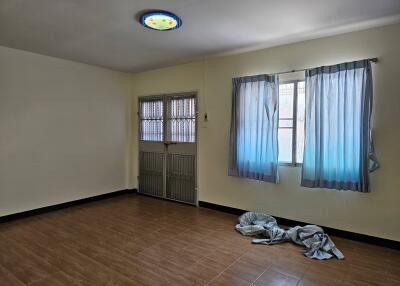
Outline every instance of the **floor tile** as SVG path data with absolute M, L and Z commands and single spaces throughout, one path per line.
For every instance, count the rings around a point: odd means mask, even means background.
M 237 221 L 237 216 L 137 195 L 125 195 L 119 197 L 86 204 L 28 218 L 0 224 L 0 285 L 14 286 L 79 285 L 190 286 L 215 285 L 249 285 L 256 280 L 253 285 L 308 285 L 329 286 L 344 285 L 349 286 L 372 285 L 400 285 L 400 255 L 399 251 L 340 238 L 331 237 L 345 256 L 344 260 L 319 261 L 304 257 L 302 247 L 291 243 L 284 243 L 276 245 L 251 245 L 251 237 L 242 236 L 233 229 Z
M 288 276 L 285 275 L 281 273 L 271 269 L 269 269 L 259 278 L 256 280 L 255 285 L 260 286 L 296 286 L 299 280 L 295 278 Z

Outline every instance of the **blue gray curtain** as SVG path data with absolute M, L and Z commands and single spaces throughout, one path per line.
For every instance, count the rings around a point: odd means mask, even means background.
M 233 78 L 232 116 L 231 121 L 229 175 L 249 178 L 264 181 L 277 183 L 278 177 L 278 103 L 279 81 L 277 76 L 263 75 Z
M 369 177 L 369 172 L 378 167 L 371 138 L 372 87 L 372 74 L 369 60 L 358 61 L 306 70 L 306 110 L 304 156 L 301 185 L 307 187 L 317 187 L 365 192 L 370 192 Z

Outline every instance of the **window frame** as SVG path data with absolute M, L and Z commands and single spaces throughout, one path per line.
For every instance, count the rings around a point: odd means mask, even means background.
M 293 119 L 292 117 L 293 122 L 292 127 L 279 127 L 279 122 L 281 119 L 278 115 L 278 130 L 281 129 L 292 129 L 292 162 L 279 162 L 277 163 L 281 166 L 296 167 L 301 167 L 303 163 L 297 163 L 297 129 L 298 97 L 298 84 L 299 82 L 303 82 L 306 80 L 302 79 L 298 79 L 294 80 L 287 80 L 279 82 L 279 85 L 284 84 L 289 84 L 293 83 L 294 84 L 293 105 Z
M 191 91 L 187 91 L 171 93 L 163 93 L 150 95 L 146 95 L 138 96 L 137 105 L 137 113 L 136 111 L 138 122 L 138 141 L 146 143 L 160 143 L 165 145 L 178 144 L 197 144 L 198 140 L 198 117 L 199 113 L 198 90 L 193 90 Z M 195 126 L 194 131 L 195 135 L 194 138 L 194 142 L 189 142 L 171 141 L 167 140 L 167 123 L 169 119 L 167 110 L 168 106 L 168 99 L 172 98 L 194 98 L 195 114 L 193 118 L 195 121 Z M 152 140 L 145 140 L 141 139 L 141 123 L 142 121 L 140 108 L 142 102 L 148 102 L 153 100 L 156 101 L 158 100 L 162 101 L 163 110 L 162 119 L 162 140 L 158 141 Z
M 164 143 L 165 141 L 165 118 L 165 114 L 164 110 L 165 106 L 165 100 L 164 98 L 165 94 L 158 94 L 154 95 L 150 95 L 140 96 L 138 98 L 137 112 L 138 126 L 138 140 L 139 142 L 160 143 Z M 152 101 L 161 101 L 163 110 L 162 113 L 162 129 L 161 127 L 162 133 L 162 140 L 145 140 L 141 138 L 142 126 L 142 122 L 143 118 L 141 116 L 141 103 L 144 102 L 149 102 Z

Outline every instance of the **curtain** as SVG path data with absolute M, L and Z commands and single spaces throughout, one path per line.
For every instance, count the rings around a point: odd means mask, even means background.
M 232 115 L 231 120 L 229 175 L 249 178 L 264 181 L 277 183 L 278 177 L 278 103 L 279 81 L 277 76 L 261 75 L 233 79 Z
M 317 187 L 365 192 L 370 192 L 369 177 L 369 172 L 378 168 L 371 137 L 372 87 L 372 74 L 369 60 L 364 60 L 306 70 L 306 107 L 304 155 L 301 185 L 307 187 Z

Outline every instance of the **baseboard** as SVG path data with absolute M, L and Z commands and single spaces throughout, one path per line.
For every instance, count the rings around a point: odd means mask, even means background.
M 31 210 L 13 214 L 8 215 L 0 217 L 0 223 L 8 222 L 14 220 L 28 217 L 45 213 L 62 209 L 83 204 L 96 201 L 114 197 L 118 196 L 137 192 L 137 189 L 125 189 L 95 196 L 76 200 L 59 204 L 49 206 Z
M 366 243 L 376 245 L 394 249 L 400 250 L 400 241 L 396 241 L 388 239 L 371 236 L 338 229 L 333 228 L 329 227 L 321 226 L 328 235 L 335 236 Z M 238 215 L 238 216 L 246 212 L 246 210 L 225 206 L 203 201 L 199 201 L 199 207 L 207 208 L 231 214 Z M 298 225 L 305 225 L 310 223 L 303 222 L 284 218 L 273 216 L 277 219 L 278 224 L 286 226 L 291 227 Z

